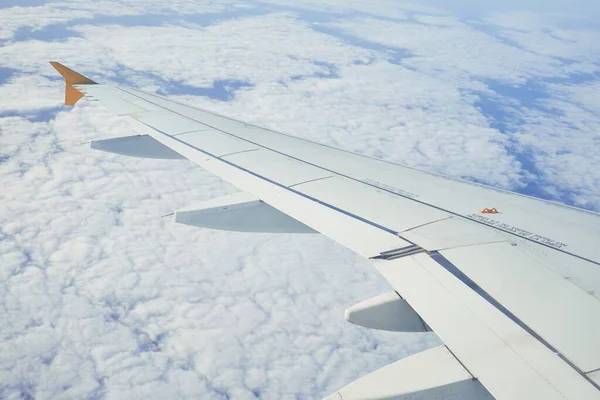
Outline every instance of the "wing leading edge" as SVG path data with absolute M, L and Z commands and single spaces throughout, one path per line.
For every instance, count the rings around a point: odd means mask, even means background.
M 136 134 L 154 139 L 151 155 L 164 147 L 223 178 L 279 213 L 281 222 L 321 233 L 371 260 L 403 300 L 399 303 L 413 319 L 415 313 L 442 338 L 448 351 L 412 359 L 410 366 L 420 365 L 424 375 L 430 373 L 431 359 L 455 357 L 471 378 L 476 379 L 497 399 L 542 398 L 600 399 L 597 372 L 600 368 L 600 251 L 596 243 L 600 237 L 600 215 L 357 155 L 265 129 L 137 90 L 100 85 L 57 63 L 52 63 L 67 80 L 67 89 L 93 98 L 128 121 Z M 387 382 L 389 367 L 372 378 L 360 380 L 337 392 L 340 398 L 368 398 L 374 380 L 388 386 L 388 398 L 403 398 L 415 393 L 409 383 Z M 420 398 L 434 398 L 444 391 L 433 390 L 439 382 L 453 383 L 449 389 L 485 393 L 461 382 L 463 375 L 450 367 L 439 370 L 418 389 Z M 118 141 L 109 143 L 114 152 L 148 154 L 145 150 L 119 149 Z M 498 213 L 479 214 L 479 210 L 496 207 Z M 66 104 L 78 101 L 78 94 L 67 96 Z M 246 206 L 235 206 L 240 219 Z M 377 312 L 395 309 L 379 306 Z M 406 326 L 396 321 L 394 327 Z M 135 143 L 150 143 L 145 139 Z

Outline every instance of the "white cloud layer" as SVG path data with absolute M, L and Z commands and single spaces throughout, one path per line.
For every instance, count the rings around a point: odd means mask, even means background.
M 80 144 L 83 140 L 127 133 L 108 113 L 90 104 L 70 112 L 60 112 L 53 122 L 33 123 L 18 117 L 1 118 L 2 148 L 11 158 L 3 161 L 2 230 L 2 285 L 0 296 L 4 309 L 0 331 L 4 349 L 0 354 L 1 398 L 84 398 L 102 394 L 108 398 L 223 398 L 254 398 L 253 391 L 265 398 L 312 397 L 330 392 L 361 374 L 435 342 L 434 337 L 378 334 L 343 323 L 343 307 L 387 288 L 365 261 L 319 236 L 260 235 L 217 232 L 173 225 L 159 216 L 194 202 L 231 191 L 214 177 L 184 162 L 154 162 L 92 152 Z
M 55 107 L 61 103 L 57 103 L 57 99 L 64 87 L 63 83 L 56 80 L 50 80 L 42 76 L 36 75 L 21 75 L 0 86 L 0 110 L 5 111 L 29 111 Z
M 131 134 L 127 125 L 93 103 L 83 102 L 72 110 L 61 108 L 63 85 L 46 61 L 57 59 L 103 82 L 115 82 L 168 93 L 182 100 L 300 136 L 395 161 L 522 191 L 537 185 L 540 195 L 600 210 L 600 105 L 598 97 L 597 31 L 563 27 L 555 18 L 522 13 L 509 24 L 507 14 L 495 14 L 474 23 L 445 12 L 400 2 L 293 2 L 274 0 L 265 3 L 90 1 L 55 1 L 39 7 L 1 9 L 0 48 L 0 202 L 0 305 L 0 398 L 115 398 L 240 398 L 318 398 L 383 365 L 438 343 L 434 335 L 390 334 L 359 328 L 343 322 L 343 308 L 389 289 L 367 261 L 317 235 L 261 235 L 221 232 L 174 225 L 160 216 L 202 200 L 236 190 L 185 161 L 138 160 L 89 150 L 85 141 Z M 204 23 L 200 20 L 154 26 L 126 26 L 118 23 L 102 24 L 89 19 L 98 15 L 214 14 L 235 8 L 258 9 L 257 15 Z M 76 36 L 54 41 L 13 39 L 19 29 L 38 29 L 64 21 Z M 232 99 L 224 102 L 215 92 L 220 81 Z
M 403 60 L 403 64 L 439 78 L 455 79 L 459 85 L 467 88 L 474 79 L 493 79 L 512 84 L 522 84 L 533 77 L 540 78 L 562 76 L 575 72 L 580 72 L 578 65 L 566 64 L 553 58 L 525 51 L 507 44 L 466 24 L 454 24 L 447 26 L 435 26 L 416 23 L 402 23 L 378 20 L 373 18 L 361 18 L 330 24 L 334 28 L 343 30 L 356 37 L 394 48 L 406 49 L 414 56 Z
M 19 29 L 28 28 L 34 30 L 38 30 L 47 26 L 81 19 L 89 20 L 99 16 L 136 16 L 154 14 L 177 14 L 182 15 L 200 13 L 204 14 L 221 12 L 228 8 L 244 8 L 248 6 L 233 1 L 191 0 L 175 0 L 163 1 L 141 0 L 102 0 L 98 1 L 80 0 L 50 2 L 41 6 L 27 7 L 26 1 L 21 7 L 0 8 L 0 39 L 11 39 Z

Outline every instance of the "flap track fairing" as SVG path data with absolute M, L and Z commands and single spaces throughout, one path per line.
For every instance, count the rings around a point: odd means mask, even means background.
M 318 233 L 311 228 L 298 221 L 249 194 L 241 192 L 206 201 L 195 206 L 189 207 L 175 212 L 175 222 L 195 226 L 222 230 L 248 232 L 277 233 Z

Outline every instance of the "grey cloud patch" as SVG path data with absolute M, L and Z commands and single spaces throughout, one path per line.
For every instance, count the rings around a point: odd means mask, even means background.
M 14 34 L 13 40 L 18 41 L 35 40 L 51 42 L 52 41 L 61 41 L 69 38 L 82 36 L 78 32 L 71 30 L 69 25 L 65 24 L 51 24 L 40 29 L 36 29 L 29 27 L 23 27 L 18 29 Z
M 478 30 L 484 32 L 487 37 L 479 35 L 479 40 L 499 47 L 497 54 L 489 54 L 492 58 L 504 52 L 508 54 L 499 63 L 506 65 L 505 70 L 494 73 L 493 68 L 476 71 L 473 66 L 478 62 L 476 56 L 472 65 L 463 59 L 459 61 L 445 61 L 443 53 L 434 45 L 430 52 L 409 40 L 412 31 L 422 31 L 424 38 L 437 36 L 429 29 L 424 30 L 410 23 L 380 24 L 381 32 L 377 32 L 377 25 L 373 24 L 372 29 L 367 31 L 358 24 L 349 28 L 342 23 L 332 25 L 360 38 L 362 33 L 371 39 L 367 42 L 357 42 L 368 48 L 371 41 L 380 46 L 396 46 L 407 44 L 413 56 L 401 60 L 399 64 L 442 78 L 444 74 L 453 75 L 460 79 L 457 83 L 462 93 L 468 97 L 470 93 L 474 94 L 473 103 L 488 120 L 489 126 L 506 135 L 505 145 L 523 169 L 523 185 L 517 189 L 523 193 L 549 199 L 557 199 L 573 205 L 582 205 L 581 196 L 574 194 L 571 198 L 562 189 L 559 195 L 554 182 L 556 174 L 544 166 L 543 158 L 563 158 L 567 154 L 574 158 L 574 148 L 581 150 L 578 143 L 593 132 L 590 125 L 574 120 L 568 124 L 563 105 L 554 101 L 557 94 L 551 91 L 550 85 L 561 83 L 576 86 L 598 81 L 597 67 L 588 63 L 589 58 L 594 56 L 592 51 L 585 49 L 592 45 L 590 40 L 574 31 L 570 32 L 542 29 L 539 34 L 512 34 L 509 39 L 505 39 L 505 32 L 488 25 L 470 24 Z M 582 139 L 575 139 L 574 133 L 561 137 L 564 144 L 555 156 L 545 150 L 548 145 L 544 142 L 525 140 L 532 133 L 522 134 L 531 128 L 542 115 L 549 120 L 562 116 L 561 128 L 556 129 L 579 131 Z M 548 47 L 551 42 L 541 38 L 545 35 L 553 40 L 565 40 L 553 38 L 553 32 L 560 32 L 561 36 L 571 38 L 570 46 L 552 50 Z M 470 80 L 461 81 L 465 72 L 476 73 Z M 521 56 L 509 57 L 511 47 L 520 52 Z M 540 62 L 545 62 L 549 66 L 541 74 Z M 589 162 L 593 165 L 599 155 L 595 154 Z M 453 37 L 458 34 L 457 28 L 451 28 Z M 422 63 L 422 58 L 429 59 L 429 63 Z M 514 68 L 512 76 L 505 73 Z M 478 54 L 474 50 L 469 57 Z M 476 176 L 468 178 L 480 181 Z M 422 37 L 414 37 L 418 42 Z M 570 57 L 564 62 L 566 55 Z
M 225 10 L 250 9 L 238 2 L 224 1 L 217 3 L 209 1 L 192 1 L 186 0 L 163 2 L 144 0 L 105 0 L 100 2 L 70 1 L 61 1 L 47 2 L 40 6 L 31 6 L 4 8 L 0 8 L 0 17 L 3 21 L 3 25 L 0 25 L 0 39 L 7 40 L 13 38 L 15 32 L 23 29 L 27 32 L 34 32 L 47 26 L 52 25 L 69 24 L 70 21 L 79 20 L 90 20 L 116 17 L 139 16 L 147 15 L 152 16 L 161 14 L 170 15 L 180 15 L 217 13 Z
M 24 117 L 33 122 L 46 122 L 51 120 L 55 118 L 58 112 L 64 111 L 64 107 L 58 107 L 42 110 L 38 110 L 26 112 L 20 111 L 0 111 L 0 118 L 9 117 L 17 117 L 19 116 Z
M 11 77 L 16 71 L 15 69 L 9 68 L 0 67 L 0 85 L 1 85 L 9 81 Z
M 235 97 L 235 92 L 239 90 L 252 88 L 254 85 L 249 82 L 245 82 L 240 80 L 214 80 L 212 87 L 195 87 L 183 84 L 169 82 L 158 91 L 159 94 L 164 95 L 180 95 L 203 96 L 217 100 L 224 101 L 230 101 Z
M 221 101 L 230 101 L 234 99 L 237 91 L 252 89 L 254 86 L 251 82 L 234 79 L 217 79 L 213 81 L 211 86 L 193 86 L 180 81 L 172 80 L 168 80 L 157 74 L 139 73 L 141 72 L 120 65 L 114 69 L 115 73 L 113 80 L 117 84 L 129 86 L 136 86 L 142 83 L 151 83 L 156 86 L 156 92 L 161 95 L 170 96 L 200 96 Z
M 600 75 L 596 74 L 574 74 L 566 78 L 551 78 L 537 81 L 533 80 L 518 86 L 504 84 L 500 82 L 490 80 L 484 81 L 487 87 L 493 93 L 485 92 L 475 92 L 479 98 L 474 104 L 481 109 L 482 114 L 486 116 L 490 122 L 490 126 L 509 136 L 511 143 L 511 152 L 530 175 L 526 180 L 526 186 L 520 189 L 521 193 L 551 200 L 556 199 L 556 192 L 546 190 L 545 186 L 550 183 L 544 181 L 543 171 L 537 163 L 539 160 L 535 144 L 530 144 L 525 147 L 521 144 L 519 138 L 523 128 L 527 129 L 529 123 L 528 114 L 523 112 L 524 109 L 530 109 L 549 116 L 565 116 L 565 111 L 550 101 L 557 95 L 553 88 L 560 85 L 579 86 L 592 82 L 597 82 Z M 571 125 L 561 128 L 579 131 L 580 127 L 576 120 Z M 561 200 L 569 204 L 576 205 L 576 201 L 561 194 Z M 565 148 L 556 152 L 558 156 L 571 152 Z M 586 131 L 581 129 L 581 135 L 586 135 Z
M 476 0 L 425 0 L 424 3 L 452 12 L 463 18 L 480 18 L 494 12 L 500 12 L 516 10 L 540 14 L 551 14 L 573 15 L 578 16 L 582 19 L 591 19 L 600 17 L 600 6 L 593 4 L 586 0 L 576 0 L 568 2 L 560 0 L 530 0 L 526 2 L 515 0 L 511 0 L 495 3 L 483 3 Z
M 318 61 L 313 61 L 313 65 L 314 64 L 322 68 L 322 71 L 317 71 L 310 75 L 298 75 L 292 76 L 289 78 L 293 81 L 296 81 L 306 79 L 312 77 L 327 79 L 339 78 L 339 72 L 337 67 L 335 64 L 326 62 Z M 284 80 L 279 83 L 285 84 Z
M 30 7 L 33 6 L 38 6 L 46 4 L 54 1 L 56 0 L 4 0 L 0 6 L 0 9 L 5 8 L 18 7 L 22 7 L 25 5 Z M 26 4 L 23 3 L 26 2 Z
M 63 41 L 75 37 L 82 37 L 81 33 L 71 28 L 81 25 L 91 25 L 98 26 L 107 25 L 140 26 L 153 27 L 187 23 L 205 26 L 216 24 L 225 20 L 267 14 L 267 10 L 255 8 L 245 10 L 234 10 L 201 14 L 153 14 L 131 15 L 114 16 L 108 15 L 95 15 L 89 18 L 77 18 L 64 23 L 50 24 L 40 29 L 26 26 L 18 29 L 15 33 L 13 39 L 17 41 L 33 40 L 48 41 Z
M 511 131 L 515 132 L 522 123 L 526 123 L 519 115 L 519 109 L 526 107 L 549 113 L 560 112 L 560 109 L 552 109 L 544 100 L 552 98 L 555 94 L 550 89 L 550 85 L 559 84 L 580 85 L 600 80 L 600 73 L 592 73 L 588 74 L 579 73 L 563 78 L 551 78 L 539 80 L 530 80 L 522 85 L 512 85 L 492 80 L 483 80 L 487 88 L 492 91 L 493 95 L 482 92 L 477 92 L 481 99 L 474 104 L 480 107 L 484 115 L 490 118 L 492 126 L 504 133 Z
M 412 55 L 409 50 L 398 46 L 393 46 L 384 44 L 380 44 L 372 41 L 364 40 L 357 36 L 346 33 L 342 30 L 326 25 L 317 24 L 312 27 L 317 31 L 324 33 L 352 46 L 357 46 L 382 53 L 386 59 L 393 63 L 398 64 L 402 63 L 403 60 L 411 57 Z

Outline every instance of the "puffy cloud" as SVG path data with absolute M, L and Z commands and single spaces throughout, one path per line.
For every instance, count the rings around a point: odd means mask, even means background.
M 549 85 L 550 93 L 556 93 L 554 98 L 541 100 L 542 109 L 521 109 L 519 116 L 528 122 L 521 125 L 514 137 L 518 145 L 533 157 L 536 172 L 544 185 L 543 190 L 552 198 L 573 203 L 578 206 L 597 210 L 600 206 L 600 173 L 600 155 L 597 150 L 600 139 L 600 123 L 598 101 L 590 94 L 599 87 L 597 83 L 576 85 Z M 553 114 L 554 118 L 548 118 L 549 111 Z
M 265 0 L 261 2 L 293 10 L 308 10 L 312 12 L 316 12 L 323 13 L 323 16 L 334 14 L 354 14 L 371 15 L 379 17 L 401 20 L 406 19 L 410 13 L 419 11 L 426 12 L 431 11 L 436 12 L 435 8 L 419 4 L 407 2 L 399 2 L 391 0 L 384 0 L 373 2 L 366 0 L 351 0 L 347 1 L 329 0 L 305 0 L 301 2 L 290 0 Z
M 402 64 L 439 78 L 454 79 L 462 87 L 468 87 L 474 79 L 493 79 L 513 84 L 522 84 L 532 77 L 545 77 L 564 76 L 574 71 L 574 66 L 567 66 L 558 60 L 528 52 L 507 44 L 466 24 L 454 24 L 442 27 L 409 22 L 405 23 L 377 20 L 373 18 L 360 18 L 353 20 L 346 20 L 330 25 L 335 28 L 342 30 L 362 39 L 394 48 L 408 50 L 412 56 L 402 60 Z
M 302 132 L 303 137 L 395 162 L 440 171 L 451 175 L 467 177 L 505 187 L 523 186 L 520 165 L 506 149 L 506 139 L 496 130 L 489 127 L 488 121 L 472 103 L 471 99 L 464 97 L 456 86 L 409 69 L 383 61 L 367 65 L 350 65 L 339 68 L 337 77 L 325 80 L 315 77 L 272 85 L 261 85 L 252 90 L 240 93 L 236 102 L 218 109 L 222 112 L 239 114 L 260 124 L 285 132 Z M 240 110 L 232 110 L 238 103 L 244 108 Z
M 68 64 L 69 60 L 77 60 L 77 67 L 88 72 L 95 78 L 94 73 L 112 76 L 119 75 L 120 79 L 136 72 L 147 74 L 152 73 L 163 79 L 183 82 L 190 85 L 201 86 L 211 85 L 215 79 L 238 79 L 254 83 L 327 73 L 327 64 L 343 65 L 355 62 L 366 62 L 372 55 L 371 51 L 342 44 L 327 35 L 313 31 L 308 25 L 284 14 L 275 14 L 266 16 L 245 18 L 210 26 L 125 27 L 116 25 L 96 27 L 88 25 L 75 27 L 85 36 L 60 42 L 47 43 L 40 41 L 16 42 L 0 48 L 0 65 L 28 72 L 54 74 L 46 62 L 51 59 L 63 60 Z
M 591 115 L 600 115 L 600 99 L 597 94 L 600 93 L 600 81 L 592 81 L 579 84 L 554 84 L 549 86 L 556 94 L 556 95 L 562 99 L 569 100 L 581 106 L 591 112 Z
M 72 0 L 68 1 L 49 2 L 42 5 L 31 7 L 18 6 L 5 8 L 0 8 L 0 19 L 3 23 L 0 27 L 0 39 L 11 39 L 19 29 L 25 29 L 37 30 L 50 25 L 59 24 L 77 20 L 92 20 L 99 16 L 125 16 L 177 14 L 179 15 L 215 13 L 220 12 L 228 8 L 248 8 L 248 4 L 238 4 L 232 1 L 221 1 L 217 2 L 210 0 L 199 1 L 191 0 L 156 1 L 146 0 L 104 0 L 98 1 Z
M 563 61 L 568 60 L 567 65 L 577 62 L 577 66 L 583 72 L 593 72 L 598 70 L 600 44 L 600 31 L 585 24 L 581 25 L 578 21 L 573 21 L 568 18 L 552 15 L 548 16 L 524 12 L 493 13 L 484 21 L 492 26 L 500 28 L 498 35 L 525 50 L 537 54 L 559 58 Z M 588 67 L 588 71 L 581 69 Z
M 198 86 L 210 85 L 216 79 L 236 79 L 257 83 L 284 79 L 294 76 L 305 76 L 327 72 L 326 64 L 343 65 L 367 60 L 373 55 L 370 51 L 343 44 L 328 36 L 314 31 L 306 24 L 287 14 L 272 15 L 244 18 L 205 27 L 189 25 L 182 27 L 175 26 L 155 28 L 145 27 L 104 27 L 82 26 L 77 28 L 88 40 L 97 43 L 103 53 L 108 52 L 114 62 L 134 70 L 154 73 L 164 78 Z M 162 51 L 165 46 L 169 46 L 169 52 Z
M 42 76 L 30 75 L 21 75 L 16 77 L 0 87 L 0 113 L 8 111 L 18 111 L 23 112 L 58 107 L 61 103 L 61 90 L 63 90 L 64 84 L 56 80 L 50 80 Z
M 589 41 L 572 30 L 557 32 L 577 42 L 551 51 L 554 41 L 540 32 L 498 38 L 452 16 L 397 2 L 290 2 L 272 0 L 269 6 L 242 3 L 241 7 L 261 7 L 261 14 L 208 24 L 171 21 L 163 26 L 102 25 L 88 16 L 223 12 L 223 3 L 173 2 L 94 2 L 80 1 L 51 3 L 23 11 L 7 8 L 1 10 L 8 38 L 23 27 L 39 28 L 63 19 L 77 36 L 58 41 L 8 40 L 0 47 L 0 68 L 7 68 L 0 90 L 0 168 L 3 185 L 0 219 L 0 303 L 4 306 L 0 318 L 0 398 L 94 398 L 310 398 L 318 398 L 385 364 L 438 343 L 436 336 L 383 333 L 356 327 L 343 322 L 343 308 L 389 289 L 367 261 L 317 235 L 260 235 L 212 231 L 171 224 L 160 216 L 202 200 L 233 192 L 234 188 L 185 161 L 144 160 L 90 151 L 85 141 L 131 134 L 127 125 L 94 103 L 84 101 L 71 110 L 62 108 L 62 84 L 46 61 L 57 58 L 102 82 L 115 82 L 176 95 L 175 98 L 297 135 L 392 160 L 510 188 L 539 183 L 550 197 L 594 208 L 600 207 L 597 160 L 598 107 L 595 100 L 596 82 L 558 82 L 574 71 L 590 72 Z M 500 95 L 499 80 L 506 91 L 541 77 L 555 79 L 553 85 L 541 80 L 542 95 L 529 102 Z M 496 101 L 515 122 L 510 129 L 499 129 L 482 105 L 483 100 Z M 199 96 L 218 82 L 233 95 L 229 102 Z M 556 57 L 574 57 L 572 64 Z
M 2 148 L 8 157 L 2 160 L 2 175 L 6 190 L 2 196 L 2 286 L 0 294 L 4 308 L 1 334 L 4 350 L 0 358 L 2 397 L 72 398 L 93 397 L 96 392 L 113 398 L 220 397 L 253 398 L 255 392 L 266 398 L 282 398 L 294 394 L 323 395 L 362 374 L 413 351 L 434 344 L 436 338 L 379 334 L 344 324 L 342 308 L 387 288 L 366 262 L 320 236 L 260 235 L 217 232 L 173 225 L 159 216 L 190 203 L 232 191 L 219 180 L 186 162 L 154 162 L 92 152 L 80 143 L 85 139 L 126 134 L 126 126 L 92 103 L 68 112 L 59 112 L 51 122 L 32 122 L 19 117 L 1 118 Z
M 594 80 L 597 75 L 596 42 L 587 39 L 583 33 L 573 30 L 557 29 L 551 33 L 540 31 L 532 33 L 502 31 L 500 38 L 464 23 L 439 26 L 418 24 L 411 22 L 378 21 L 371 18 L 354 20 L 348 19 L 331 25 L 348 33 L 393 49 L 405 48 L 412 55 L 397 61 L 403 66 L 416 70 L 426 76 L 437 78 L 440 89 L 428 88 L 430 92 L 444 93 L 442 87 L 452 87 L 460 92 L 460 101 L 455 108 L 449 108 L 450 101 L 445 103 L 444 114 L 438 121 L 451 120 L 453 114 L 459 122 L 468 122 L 463 112 L 475 106 L 475 115 L 488 117 L 489 127 L 496 129 L 496 134 L 480 128 L 487 126 L 479 122 L 479 129 L 462 131 L 459 135 L 449 133 L 454 126 L 440 123 L 433 137 L 443 149 L 452 149 L 442 137 L 446 133 L 456 141 L 464 139 L 470 146 L 470 152 L 460 146 L 454 146 L 455 155 L 466 154 L 469 160 L 477 160 L 481 156 L 482 164 L 470 163 L 461 171 L 451 168 L 452 162 L 460 162 L 448 151 L 439 152 L 439 158 L 428 152 L 426 158 L 431 162 L 437 160 L 445 165 L 445 172 L 482 180 L 496 185 L 501 184 L 495 175 L 505 175 L 509 187 L 522 189 L 527 193 L 568 202 L 594 209 L 598 207 L 598 154 L 594 150 L 600 116 L 583 103 L 589 103 L 593 89 L 587 81 Z M 576 97 L 575 92 L 581 91 L 581 101 L 566 103 L 557 99 L 566 96 L 556 91 L 558 82 L 570 82 L 571 97 Z M 508 157 L 498 157 L 487 152 L 495 149 L 494 143 L 504 146 L 510 156 L 514 156 L 523 169 L 519 174 Z M 488 156 L 499 161 L 502 165 L 484 163 Z M 435 119 L 436 113 L 427 108 L 426 116 Z M 534 45 L 530 41 L 532 37 L 545 38 Z M 482 175 L 478 176 L 465 170 L 470 167 Z M 521 176 L 519 180 L 510 174 L 511 169 Z M 506 37 L 512 37 L 516 43 L 503 42 Z M 510 127 L 506 126 L 499 119 L 510 120 Z M 562 47 L 553 46 L 554 41 L 561 41 Z M 477 146 L 477 135 L 483 142 Z M 560 39 L 554 34 L 561 34 L 565 39 Z M 435 147 L 430 145 L 427 150 L 432 151 Z M 419 78 L 418 83 L 427 82 Z
M 463 18 L 479 18 L 484 17 L 495 12 L 510 13 L 528 13 L 532 15 L 537 15 L 545 17 L 552 16 L 560 16 L 560 18 L 568 18 L 588 21 L 593 22 L 600 14 L 600 6 L 596 3 L 592 3 L 586 0 L 572 0 L 568 2 L 561 0 L 529 0 L 525 2 L 518 0 L 508 0 L 500 2 L 483 2 L 476 0 L 424 0 L 423 3 L 434 7 L 438 7 L 443 9 L 447 12 L 452 12 Z

